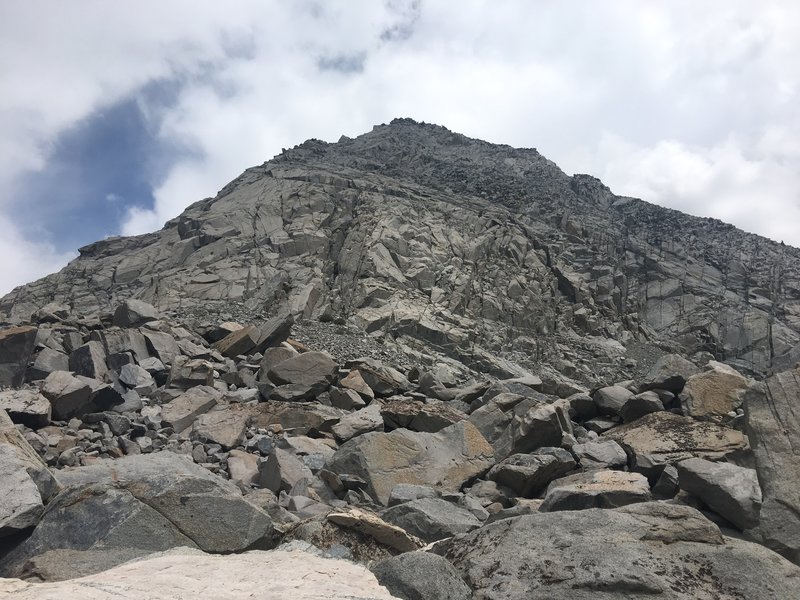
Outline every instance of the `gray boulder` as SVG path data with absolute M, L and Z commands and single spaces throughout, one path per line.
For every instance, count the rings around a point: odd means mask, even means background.
M 800 565 L 800 407 L 797 402 L 800 395 L 800 369 L 794 369 L 773 375 L 764 383 L 754 383 L 745 395 L 745 410 L 748 436 L 754 452 L 757 474 L 763 496 L 758 532 L 764 544 Z
M 232 332 L 214 344 L 214 348 L 218 350 L 223 356 L 234 358 L 237 356 L 249 354 L 255 348 L 258 343 L 260 333 L 257 327 L 250 325 Z
M 37 353 L 32 364 L 27 373 L 27 379 L 32 381 L 46 378 L 51 372 L 59 370 L 65 371 L 69 369 L 69 358 L 65 353 L 46 347 Z
M 382 407 L 380 401 L 373 401 L 370 405 L 345 416 L 336 424 L 332 426 L 332 431 L 338 442 L 343 443 L 355 437 L 369 432 L 378 431 L 383 431 L 384 427 L 384 418 L 382 414 Z
M 194 422 L 192 432 L 192 438 L 207 442 L 219 444 L 226 450 L 236 447 L 244 441 L 249 415 L 239 405 L 234 404 L 214 407 L 208 412 L 199 416 Z
M 472 600 L 472 592 L 453 566 L 445 559 L 438 555 L 426 552 L 416 551 L 403 554 L 377 562 L 371 568 L 379 583 L 388 589 L 393 596 L 406 600 Z
M 278 385 L 292 385 L 305 390 L 302 396 L 306 398 L 312 397 L 326 390 L 335 379 L 338 371 L 338 366 L 329 355 L 321 352 L 305 352 L 274 365 L 268 372 L 269 379 Z
M 37 328 L 29 326 L 19 326 L 0 330 L 0 387 L 18 387 L 23 383 L 27 366 L 36 342 Z
M 717 527 L 694 509 L 684 506 L 650 502 L 609 510 L 596 509 L 537 514 L 502 520 L 474 531 L 437 544 L 435 551 L 446 558 L 471 588 L 475 597 L 487 600 L 648 600 L 655 598 L 682 600 L 733 598 L 760 600 L 794 598 L 800 569 L 762 546 L 732 538 L 723 538 Z
M 470 511 L 440 498 L 422 498 L 393 506 L 380 513 L 383 519 L 402 528 L 409 533 L 427 542 L 432 542 L 480 527 L 481 523 Z
M 642 474 L 608 470 L 602 470 L 571 475 L 555 480 L 549 485 L 542 504 L 539 510 L 545 512 L 568 510 L 583 510 L 591 508 L 615 508 L 638 502 L 644 502 L 651 499 L 650 489 L 646 478 Z
M 628 464 L 628 457 L 624 450 L 618 443 L 613 440 L 605 440 L 599 439 L 580 444 L 576 444 L 571 447 L 572 452 L 577 458 L 583 470 L 623 468 Z
M 620 415 L 620 412 L 625 405 L 634 395 L 631 391 L 624 387 L 615 385 L 602 388 L 598 390 L 594 393 L 593 398 L 601 415 Z
M 14 423 L 22 424 L 33 429 L 37 429 L 48 425 L 50 421 L 52 408 L 49 400 L 35 390 L 25 389 L 13 390 L 0 391 L 0 409 L 5 410 L 8 415 Z
M 209 411 L 219 402 L 221 395 L 215 388 L 207 386 L 197 386 L 188 390 L 162 407 L 161 418 L 165 424 L 173 427 L 176 432 L 182 431 L 190 426 L 201 415 Z
M 69 370 L 74 372 L 75 374 L 99 380 L 103 380 L 108 372 L 108 368 L 106 362 L 106 354 L 102 344 L 96 341 L 89 341 L 72 352 L 69 357 Z
M 531 454 L 515 454 L 505 459 L 493 467 L 488 474 L 488 478 L 511 489 L 520 496 L 527 498 L 533 498 L 553 480 L 566 474 L 576 467 L 576 463 L 569 451 L 559 448 L 542 448 Z
M 751 529 L 758 524 L 762 497 L 755 470 L 727 463 L 719 463 L 695 458 L 682 461 L 677 464 L 680 488 L 700 499 L 715 512 L 729 521 L 741 530 Z
M 664 410 L 664 405 L 659 395 L 653 391 L 645 391 L 629 398 L 618 411 L 619 416 L 627 423 L 634 421 L 647 414 Z
M 113 324 L 120 327 L 135 327 L 158 319 L 158 314 L 153 306 L 143 301 L 136 299 L 127 299 L 115 309 L 113 317 Z
M 687 379 L 701 371 L 694 364 L 678 354 L 668 354 L 661 357 L 653 366 L 644 377 L 640 385 L 642 391 L 657 389 L 667 390 L 677 395 L 682 391 Z

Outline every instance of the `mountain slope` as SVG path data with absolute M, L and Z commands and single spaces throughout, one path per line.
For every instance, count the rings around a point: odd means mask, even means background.
M 537 152 L 473 140 L 440 127 L 399 118 L 355 139 L 343 138 L 335 144 L 311 140 L 247 171 L 211 198 L 193 204 L 160 231 L 137 237 L 107 239 L 82 248 L 79 257 L 58 273 L 16 289 L 0 300 L 0 309 L 14 322 L 53 312 L 52 302 L 83 315 L 106 313 L 121 298 L 138 297 L 187 319 L 234 318 L 259 321 L 287 307 L 300 319 L 345 322 L 408 353 L 441 354 L 459 360 L 472 369 L 507 375 L 549 363 L 564 374 L 580 379 L 614 378 L 626 373 L 644 356 L 670 348 L 689 354 L 703 350 L 754 374 L 791 365 L 800 355 L 800 251 L 742 231 L 715 220 L 697 218 L 611 193 L 599 180 L 586 175 L 568 176 Z

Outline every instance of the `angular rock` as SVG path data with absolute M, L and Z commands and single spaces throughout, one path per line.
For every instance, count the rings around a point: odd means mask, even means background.
M 365 480 L 370 494 L 383 504 L 387 504 L 392 488 L 399 483 L 429 485 L 437 489 L 447 491 L 458 491 L 463 484 L 488 470 L 493 464 L 492 448 L 475 427 L 468 421 L 462 421 L 437 433 L 419 433 L 401 429 L 386 433 L 368 433 L 344 443 L 329 462 L 327 468 L 335 473 L 355 475 Z
M 301 402 L 297 403 L 272 401 L 261 403 L 252 410 L 252 425 L 256 427 L 266 427 L 272 425 L 279 425 L 284 429 L 298 435 L 307 435 L 313 432 L 330 432 L 332 427 L 347 413 L 339 409 L 315 403 L 309 403 Z
M 345 410 L 358 410 L 364 408 L 366 404 L 363 398 L 358 393 L 351 389 L 343 388 L 332 386 L 329 390 L 330 397 L 332 406 Z
M 310 482 L 313 478 L 313 474 L 298 456 L 276 447 L 265 461 L 259 465 L 259 485 L 276 493 L 282 490 L 289 491 L 299 482 L 304 479 Z
M 37 380 L 46 378 L 51 373 L 59 370 L 64 371 L 69 370 L 69 357 L 64 353 L 45 347 L 36 356 L 32 366 L 28 369 L 27 376 L 28 380 Z
M 644 377 L 640 385 L 640 391 L 658 389 L 667 390 L 677 395 L 682 391 L 687 380 L 700 372 L 699 368 L 685 358 L 677 354 L 667 354 L 658 359 L 653 366 Z
M 576 463 L 571 454 L 567 451 L 560 448 L 542 448 L 531 454 L 515 454 L 505 459 L 493 467 L 486 476 L 500 485 L 508 487 L 518 495 L 527 498 L 533 498 L 553 480 L 561 477 L 575 468 Z
M 213 375 L 214 371 L 213 367 L 208 361 L 200 359 L 191 359 L 182 356 L 174 358 L 166 386 L 185 390 L 197 386 L 212 386 L 214 381 Z
M 92 388 L 88 383 L 77 378 L 67 371 L 55 371 L 46 378 L 41 388 L 41 393 L 51 402 L 53 419 L 66 420 L 78 415 L 93 412 L 91 404 Z
M 18 387 L 24 382 L 25 372 L 31 355 L 34 349 L 37 332 L 37 327 L 19 326 L 0 330 L 0 387 Z
M 19 431 L 4 410 L 0 409 L 0 446 L 13 450 L 16 454 L 18 462 L 23 465 L 25 470 L 38 489 L 43 503 L 47 503 L 59 490 L 60 486 L 37 453 Z
M 376 396 L 389 396 L 406 391 L 410 390 L 412 386 L 406 377 L 394 368 L 385 365 L 379 361 L 373 359 L 365 358 L 346 363 L 347 368 L 357 369 L 363 380 Z
M 240 355 L 245 355 L 251 353 L 258 343 L 260 333 L 258 328 L 251 324 L 236 331 L 230 333 L 221 340 L 214 344 L 214 348 L 218 350 L 223 356 L 234 358 Z
M 359 410 L 351 413 L 345 416 L 336 424 L 332 426 L 331 430 L 339 443 L 343 443 L 357 436 L 370 432 L 379 431 L 383 431 L 384 425 L 384 418 L 382 414 L 382 407 L 380 402 L 375 401 L 365 408 Z
M 291 328 L 294 323 L 294 318 L 291 312 L 287 311 L 283 311 L 278 314 L 259 327 L 259 339 L 255 351 L 263 353 L 267 348 L 277 346 L 286 341 L 291 333 Z
M 154 392 L 157 387 L 157 385 L 152 376 L 146 369 L 139 365 L 127 364 L 120 369 L 119 376 L 119 380 L 127 387 L 134 390 L 141 395 L 148 395 Z
M 413 431 L 428 432 L 436 432 L 460 421 L 468 418 L 466 414 L 445 403 L 439 401 L 421 402 L 405 398 L 390 400 L 384 403 L 380 411 L 387 428 L 393 429 L 400 428 L 406 428 Z
M 113 317 L 113 324 L 120 327 L 136 327 L 158 319 L 158 314 L 153 306 L 143 301 L 135 299 L 127 299 L 115 309 Z
M 148 350 L 151 353 L 166 365 L 172 365 L 175 358 L 179 356 L 181 353 L 177 343 L 173 336 L 166 332 L 143 329 L 142 332 L 147 344 Z
M 401 483 L 394 486 L 390 493 L 388 501 L 388 506 L 392 506 L 413 500 L 423 498 L 435 498 L 440 496 L 436 490 L 428 486 Z
M 377 562 L 370 568 L 380 584 L 386 587 L 394 596 L 407 600 L 473 600 L 472 592 L 452 565 L 445 559 L 435 554 L 419 551 L 409 552 Z
M 522 600 L 528 598 L 555 600 L 588 600 L 620 598 L 641 599 L 657 597 L 682 599 L 709 598 L 790 598 L 796 595 L 795 586 L 800 569 L 759 545 L 731 538 L 722 538 L 717 527 L 695 510 L 688 507 L 649 502 L 611 510 L 596 509 L 535 514 L 501 521 L 437 545 L 436 551 L 450 561 L 472 589 L 475 597 L 496 600 Z
M 42 498 L 35 483 L 27 471 L 26 466 L 17 453 L 9 444 L 0 444 L 0 480 L 3 484 L 3 492 L 0 496 L 0 538 L 15 534 L 32 527 L 38 523 L 44 510 Z
M 212 387 L 204 386 L 197 386 L 188 390 L 162 407 L 161 417 L 164 424 L 172 427 L 177 432 L 185 430 L 201 415 L 212 409 L 219 401 L 221 397 L 220 393 Z
M 647 480 L 642 474 L 608 470 L 603 470 L 571 475 L 554 481 L 549 485 L 542 504 L 539 509 L 542 512 L 548 512 L 566 510 L 583 510 L 591 508 L 615 508 L 638 502 L 644 502 L 651 499 L 650 488 Z
M 659 395 L 652 391 L 646 391 L 633 396 L 624 403 L 619 411 L 619 415 L 624 422 L 628 423 L 636 420 L 647 414 L 664 410 L 664 405 Z
M 748 448 L 747 438 L 740 432 L 708 422 L 703 422 L 666 412 L 657 412 L 646 415 L 635 422 L 617 427 L 603 434 L 602 438 L 613 440 L 620 444 L 632 458 L 633 468 L 649 476 L 657 477 L 664 465 L 673 464 L 687 458 L 697 457 L 712 460 L 720 460 L 735 456 Z
M 312 397 L 326 390 L 335 379 L 339 367 L 327 354 L 320 352 L 305 352 L 275 365 L 268 373 L 270 380 L 279 385 L 293 385 L 308 390 L 302 395 L 307 398 Z
M 228 471 L 231 482 L 248 488 L 253 484 L 257 483 L 259 477 L 258 456 L 250 453 L 237 450 L 231 450 L 228 459 Z
M 686 405 L 689 415 L 699 418 L 720 418 L 742 406 L 744 392 L 748 386 L 748 380 L 730 366 L 714 361 L 710 361 L 705 372 L 693 376 L 688 379 L 681 395 L 682 402 Z
M 80 375 L 99 380 L 103 380 L 108 372 L 105 350 L 100 342 L 90 341 L 80 347 L 71 353 L 69 359 L 69 370 L 73 371 L 76 375 Z
M 429 543 L 461 533 L 465 533 L 480 526 L 481 522 L 469 511 L 440 498 L 421 498 L 387 508 L 380 516 L 388 522 L 403 528 L 407 532 Z
M 518 453 L 527 453 L 542 447 L 560 446 L 564 434 L 572 435 L 572 426 L 569 417 L 569 403 L 565 400 L 558 400 L 550 404 L 534 404 L 526 413 L 515 409 L 515 414 L 501 436 L 493 445 L 495 453 L 498 458 Z M 525 405 L 521 403 L 515 408 L 520 409 Z
M 626 388 L 614 385 L 602 388 L 596 391 L 593 398 L 601 415 L 619 415 L 623 407 L 635 394 Z
M 0 409 L 5 410 L 8 415 L 14 423 L 22 424 L 33 429 L 38 429 L 49 424 L 51 417 L 51 402 L 36 390 L 24 389 L 12 390 L 0 391 Z
M 339 385 L 344 388 L 352 390 L 356 392 L 368 401 L 374 399 L 375 395 L 371 387 L 366 383 L 359 370 L 355 369 L 349 372 L 345 377 L 340 380 Z
M 297 351 L 290 347 L 282 346 L 278 346 L 265 349 L 260 364 L 260 372 L 262 375 L 264 380 L 266 380 L 268 371 L 274 366 L 299 354 Z
M 194 422 L 192 433 L 192 438 L 209 443 L 215 443 L 221 445 L 224 449 L 228 450 L 241 444 L 244 440 L 249 418 L 249 414 L 236 404 L 225 406 L 218 406 L 199 416 Z
M 411 552 L 419 549 L 422 545 L 421 541 L 408 533 L 401 527 L 390 524 L 374 513 L 357 508 L 351 508 L 344 512 L 331 512 L 326 515 L 326 519 L 340 526 L 350 528 L 373 538 L 380 543 L 401 552 Z
M 732 523 L 741 530 L 751 529 L 758 524 L 762 498 L 755 470 L 742 467 L 727 463 L 717 463 L 697 458 L 684 460 L 677 464 L 680 488 L 698 498 L 715 512 Z
M 581 444 L 575 444 L 570 449 L 577 459 L 584 470 L 624 468 L 628 462 L 628 457 L 624 450 L 618 443 L 613 440 L 607 440 L 601 439 L 591 441 Z

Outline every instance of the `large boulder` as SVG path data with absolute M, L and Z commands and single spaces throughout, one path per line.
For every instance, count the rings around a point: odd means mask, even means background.
M 387 433 L 366 433 L 343 444 L 329 461 L 327 468 L 335 473 L 355 475 L 367 481 L 367 490 L 380 502 L 386 506 L 393 487 L 400 483 L 430 485 L 443 491 L 458 491 L 463 484 L 487 471 L 493 464 L 492 448 L 476 428 L 468 421 L 463 421 L 435 433 L 412 432 L 403 428 Z
M 745 395 L 745 410 L 748 436 L 754 453 L 757 473 L 763 496 L 758 533 L 763 538 L 763 543 L 800 565 L 800 400 L 800 367 L 771 376 L 765 383 L 754 383 Z
M 192 432 L 192 437 L 201 441 L 220 444 L 225 449 L 230 449 L 239 445 L 244 441 L 249 417 L 249 413 L 236 404 L 218 406 L 198 417 L 194 422 Z
M 680 488 L 700 499 L 715 512 L 732 523 L 741 530 L 746 530 L 757 526 L 761 502 L 761 494 L 755 470 L 727 463 L 713 462 L 698 458 L 684 460 L 677 464 Z
M 74 372 L 75 374 L 99 380 L 104 380 L 108 372 L 108 368 L 106 362 L 106 354 L 102 344 L 97 341 L 89 341 L 72 352 L 69 357 L 69 370 Z
M 337 441 L 342 443 L 362 434 L 375 431 L 383 431 L 384 427 L 384 418 L 382 414 L 382 409 L 380 401 L 375 401 L 366 407 L 346 415 L 336 424 L 332 427 L 332 431 Z
M 643 502 L 651 499 L 650 488 L 647 480 L 642 474 L 608 470 L 601 470 L 570 475 L 554 481 L 549 485 L 542 504 L 539 510 L 543 512 L 566 510 L 582 510 L 592 508 L 614 508 L 638 502 Z
M 566 474 L 576 467 L 576 463 L 569 451 L 559 448 L 542 448 L 531 454 L 515 454 L 505 459 L 493 467 L 488 474 L 488 478 L 511 489 L 520 496 L 528 498 L 533 498 L 553 480 Z
M 35 430 L 49 424 L 52 410 L 50 401 L 37 391 L 30 389 L 12 390 L 0 391 L 0 409 L 4 409 L 14 423 L 22 424 Z
M 19 387 L 24 381 L 27 365 L 35 346 L 37 331 L 37 327 L 25 326 L 18 326 L 0 330 L 0 387 Z
M 714 361 L 709 361 L 707 371 L 691 376 L 687 381 L 681 395 L 681 400 L 686 406 L 689 414 L 698 418 L 721 418 L 742 406 L 743 395 L 748 386 L 748 380 L 731 367 L 725 364 Z
M 648 600 L 654 598 L 684 600 L 724 598 L 777 600 L 796 597 L 799 568 L 760 545 L 721 536 L 717 527 L 691 507 L 652 502 L 610 510 L 596 509 L 535 514 L 502 520 L 474 531 L 437 544 L 436 551 L 450 561 L 478 598 L 486 600 Z
M 155 308 L 151 305 L 143 301 L 136 299 L 127 299 L 115 309 L 113 317 L 113 325 L 121 327 L 135 327 L 158 319 L 158 314 Z
M 472 600 L 472 592 L 455 569 L 447 560 L 436 554 L 419 551 L 406 553 L 377 562 L 370 568 L 380 583 L 388 589 L 395 596 L 404 600 Z
M 388 522 L 403 528 L 407 532 L 427 542 L 432 542 L 477 528 L 482 524 L 470 511 L 440 498 L 421 498 L 393 506 L 383 511 L 381 516 Z
M 243 553 L 220 556 L 186 548 L 178 548 L 124 564 L 80 579 L 48 583 L 30 583 L 14 579 L 0 580 L 0 595 L 18 600 L 59 600 L 69 598 L 88 600 L 170 600 L 177 598 L 213 598 L 229 600 L 249 600 L 255 598 L 266 600 L 339 600 L 343 599 L 376 600 L 390 600 L 394 598 L 364 566 L 352 562 L 332 559 L 300 550 L 251 551 Z M 55 564 L 56 573 L 66 574 L 63 565 Z M 102 552 L 97 552 L 97 559 L 102 561 Z
M 613 440 L 620 444 L 632 458 L 633 468 L 649 476 L 657 477 L 665 465 L 672 464 L 688 458 L 698 457 L 713 460 L 721 460 L 739 455 L 748 448 L 747 438 L 739 431 L 708 422 L 703 422 L 668 412 L 657 412 L 648 414 L 634 422 L 614 428 L 603 434 L 602 438 Z
M 256 326 L 250 325 L 232 332 L 219 341 L 214 344 L 214 348 L 216 349 L 224 356 L 233 358 L 239 355 L 244 355 L 250 353 L 258 344 L 260 332 Z
M 682 391 L 687 380 L 694 375 L 699 374 L 699 369 L 694 364 L 678 354 L 668 354 L 660 357 L 644 377 L 640 385 L 642 391 L 657 389 L 669 391 L 677 395 Z
M 232 552 L 246 549 L 257 543 L 271 544 L 272 522 L 263 511 L 245 500 L 236 486 L 218 477 L 184 457 L 166 452 L 99 461 L 89 466 L 59 471 L 58 480 L 65 488 L 48 506 L 32 535 L 0 561 L 0 575 L 19 576 L 27 563 L 50 552 L 66 550 L 79 551 L 61 556 L 65 560 L 74 560 L 82 575 L 131 559 L 131 553 L 140 555 L 177 546 L 195 546 L 209 552 Z M 102 550 L 107 551 L 107 558 L 94 564 L 79 552 Z
M 221 395 L 215 388 L 207 386 L 198 386 L 189 389 L 163 406 L 161 414 L 162 420 L 166 425 L 173 427 L 177 433 L 191 426 L 198 417 L 212 409 L 221 399 Z
M 326 390 L 335 379 L 338 371 L 338 366 L 329 355 L 322 352 L 305 352 L 274 365 L 268 372 L 269 379 L 278 385 L 290 385 L 295 386 L 302 391 L 301 398 L 311 398 Z
M 404 397 L 396 400 L 391 399 L 383 404 L 380 412 L 388 429 L 405 428 L 415 431 L 435 432 L 467 418 L 467 415 L 446 403 L 438 401 L 421 402 Z

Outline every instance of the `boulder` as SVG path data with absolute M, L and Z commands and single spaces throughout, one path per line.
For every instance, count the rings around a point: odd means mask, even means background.
M 505 459 L 493 467 L 488 473 L 487 477 L 500 485 L 508 487 L 518 495 L 527 498 L 534 498 L 553 480 L 566 474 L 576 467 L 576 463 L 569 451 L 559 448 L 541 448 L 531 454 L 515 454 Z
M 267 348 L 277 346 L 286 341 L 291 333 L 291 328 L 294 322 L 294 318 L 290 311 L 282 311 L 270 319 L 259 327 L 259 339 L 254 351 L 263 353 Z
M 181 353 L 177 343 L 173 336 L 166 332 L 143 329 L 142 332 L 147 344 L 148 350 L 151 354 L 161 360 L 164 365 L 172 365 L 175 358 L 181 355 Z
M 467 532 L 480 526 L 481 522 L 469 511 L 452 503 L 440 498 L 421 498 L 390 507 L 383 511 L 381 515 L 383 519 L 402 528 L 410 534 L 419 538 L 428 543 L 458 534 Z
M 180 432 L 189 427 L 201 415 L 212 409 L 219 401 L 221 397 L 220 393 L 212 387 L 206 386 L 198 386 L 190 389 L 171 401 L 163 405 L 161 415 L 162 421 L 167 425 L 172 427 L 176 432 Z
M 178 548 L 124 564 L 78 579 L 47 583 L 29 583 L 14 579 L 0 580 L 0 594 L 19 600 L 58 600 L 66 598 L 80 598 L 84 600 L 171 600 L 177 598 L 215 598 L 229 600 L 248 600 L 255 598 L 266 600 L 338 600 L 342 599 L 377 600 L 390 600 L 394 598 L 364 566 L 352 562 L 333 559 L 299 550 L 249 551 L 244 553 L 219 556 L 185 548 Z M 102 559 L 103 552 L 96 552 L 97 559 Z
M 248 488 L 253 484 L 257 483 L 259 475 L 258 455 L 238 450 L 230 450 L 227 463 L 230 480 L 241 487 Z
M 690 415 L 699 418 L 721 418 L 742 406 L 743 395 L 748 386 L 748 380 L 730 366 L 714 361 L 709 361 L 707 371 L 694 375 L 688 379 L 680 397 Z
M 47 503 L 59 490 L 60 486 L 40 457 L 13 423 L 5 411 L 0 409 L 0 446 L 13 450 L 16 454 L 16 461 L 8 457 L 8 464 L 21 464 L 38 490 L 43 503 Z
M 427 552 L 418 551 L 406 553 L 377 562 L 370 568 L 380 584 L 386 587 L 394 596 L 407 600 L 473 600 L 472 592 L 452 565 L 443 557 Z
M 52 409 L 50 401 L 36 390 L 27 389 L 0 391 L 0 409 L 5 410 L 8 415 L 14 423 L 22 424 L 33 429 L 44 427 L 50 423 Z
M 260 364 L 260 372 L 264 380 L 266 380 L 268 371 L 274 366 L 299 354 L 297 351 L 290 347 L 282 346 L 278 346 L 265 349 Z
M 269 379 L 278 385 L 292 385 L 304 390 L 302 396 L 306 398 L 313 397 L 326 390 L 335 379 L 338 372 L 338 366 L 329 355 L 321 352 L 305 352 L 274 365 L 268 372 Z
M 351 369 L 357 369 L 363 380 L 376 396 L 386 397 L 412 389 L 411 384 L 405 376 L 397 370 L 384 364 L 377 360 L 368 358 L 363 358 L 356 360 L 347 362 L 345 366 Z
M 238 330 L 232 332 L 216 343 L 212 346 L 224 356 L 232 358 L 241 355 L 245 355 L 251 353 L 258 344 L 260 333 L 259 329 L 253 325 L 249 325 Z
M 743 531 L 755 527 L 758 523 L 762 498 L 755 470 L 727 463 L 717 463 L 698 458 L 684 460 L 677 464 L 680 488 L 703 501 L 708 507 Z
M 653 391 L 646 391 L 631 397 L 623 404 L 618 413 L 624 422 L 632 422 L 647 414 L 664 410 L 664 405 L 659 395 Z
M 363 408 L 367 405 L 362 396 L 352 389 L 342 388 L 332 386 L 328 389 L 332 406 L 345 410 L 358 410 Z
M 593 396 L 593 399 L 598 408 L 598 412 L 602 415 L 619 415 L 624 405 L 634 396 L 633 392 L 622 386 L 615 385 L 602 388 L 596 391 Z
M 251 411 L 251 423 L 254 427 L 261 428 L 273 425 L 279 425 L 284 429 L 298 435 L 307 435 L 314 432 L 330 432 L 333 426 L 347 413 L 337 408 L 326 406 L 313 402 L 287 402 L 270 401 L 256 405 Z
M 119 381 L 128 388 L 134 390 L 141 395 L 148 395 L 153 393 L 157 387 L 157 385 L 151 374 L 142 366 L 131 364 L 126 364 L 121 367 L 119 374 Z
M 340 380 L 339 385 L 344 388 L 352 390 L 359 394 L 363 398 L 368 401 L 372 400 L 375 396 L 374 392 L 366 382 L 358 370 L 356 369 L 350 371 L 347 375 Z
M 113 317 L 113 325 L 121 327 L 136 327 L 158 319 L 158 314 L 155 308 L 151 305 L 143 301 L 135 299 L 127 299 L 115 309 Z
M 313 478 L 313 472 L 294 454 L 276 447 L 266 460 L 259 465 L 259 485 L 276 493 L 290 490 L 299 482 L 304 479 L 310 482 Z
M 215 406 L 208 412 L 199 416 L 194 422 L 192 433 L 192 438 L 208 443 L 215 443 L 221 445 L 224 449 L 228 450 L 241 444 L 245 438 L 249 414 L 238 405 Z
M 64 371 L 69 370 L 69 357 L 62 352 L 45 347 L 36 354 L 33 363 L 27 372 L 27 379 L 31 381 L 36 380 L 44 379 L 51 373 L 59 370 Z
M 201 359 L 190 359 L 184 356 L 180 356 L 171 361 L 172 365 L 166 386 L 185 390 L 197 386 L 212 386 L 214 381 L 214 370 L 212 364 L 205 360 Z
M 409 552 L 417 550 L 423 545 L 419 539 L 409 534 L 401 527 L 388 523 L 376 514 L 359 508 L 351 508 L 341 512 L 331 512 L 326 515 L 327 520 L 332 522 L 339 526 L 353 529 L 374 539 L 381 544 L 402 552 Z
M 644 377 L 640 385 L 640 391 L 658 389 L 667 390 L 677 395 L 682 391 L 687 380 L 694 375 L 698 374 L 700 370 L 692 362 L 677 354 L 668 354 L 659 358 Z
M 384 427 L 384 418 L 382 414 L 382 407 L 380 402 L 375 401 L 366 407 L 346 415 L 336 424 L 332 426 L 332 431 L 337 441 L 343 443 L 355 437 L 369 432 L 378 431 L 383 431 Z
M 800 565 L 800 403 L 800 369 L 795 369 L 775 374 L 763 383 L 754 383 L 745 394 L 746 429 L 753 450 L 758 478 L 763 497 L 758 533 L 764 544 Z
M 614 428 L 603 434 L 602 438 L 614 440 L 621 445 L 632 458 L 632 465 L 634 469 L 647 475 L 657 478 L 664 466 L 678 462 L 687 458 L 697 457 L 712 460 L 722 460 L 728 457 L 734 457 L 748 449 L 747 438 L 739 431 L 708 422 L 703 422 L 668 412 L 657 412 L 646 415 L 637 421 Z
M 44 510 L 43 500 L 35 483 L 27 471 L 25 464 L 14 448 L 7 444 L 0 444 L 0 479 L 3 483 L 3 492 L 0 496 L 0 538 L 15 534 L 37 525 Z
M 18 326 L 0 330 L 0 387 L 18 387 L 24 382 L 26 369 L 35 345 L 38 328 L 29 326 Z
M 685 506 L 648 502 L 611 510 L 596 509 L 543 513 L 502 520 L 436 545 L 435 551 L 445 557 L 473 590 L 474 597 L 489 600 L 590 600 L 623 598 L 634 600 L 657 598 L 691 599 L 704 598 L 778 599 L 795 597 L 800 569 L 762 546 L 732 538 L 723 538 L 717 527 L 696 510 Z
M 390 399 L 382 405 L 380 412 L 388 429 L 405 428 L 415 431 L 426 432 L 436 432 L 457 422 L 468 418 L 466 414 L 441 401 L 420 402 L 403 397 L 398 399 Z
M 420 498 L 434 498 L 439 497 L 439 493 L 431 487 L 422 485 L 401 483 L 394 486 L 391 491 L 388 501 L 388 506 L 392 506 Z
M 628 457 L 624 450 L 616 441 L 607 439 L 599 439 L 590 441 L 585 443 L 573 445 L 570 450 L 575 456 L 584 470 L 607 469 L 622 468 L 628 465 Z
M 541 513 L 564 510 L 582 510 L 592 508 L 615 508 L 629 504 L 651 500 L 650 488 L 646 477 L 640 474 L 609 470 L 602 470 L 571 475 L 555 480 L 549 485 L 540 508 Z
M 70 418 L 91 412 L 96 412 L 91 402 L 92 396 L 92 386 L 84 380 L 78 378 L 66 371 L 54 371 L 44 381 L 41 388 L 42 395 L 48 399 L 52 407 L 52 417 L 58 420 L 66 420 Z
M 462 421 L 436 433 L 421 433 L 400 429 L 387 433 L 368 433 L 355 438 L 342 445 L 328 463 L 327 468 L 335 473 L 355 475 L 367 481 L 367 491 L 382 504 L 387 504 L 392 488 L 399 483 L 429 485 L 437 489 L 447 491 L 458 491 L 463 484 L 487 471 L 493 464 L 492 448 L 475 427 L 468 421 Z

